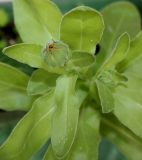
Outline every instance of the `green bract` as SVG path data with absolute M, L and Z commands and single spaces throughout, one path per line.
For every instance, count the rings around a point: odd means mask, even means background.
M 126 157 L 131 160 L 141 160 L 142 156 L 141 147 L 142 149 L 142 35 L 140 17 L 136 8 L 131 4 L 127 2 L 122 2 L 110 4 L 99 12 L 92 8 L 84 6 L 77 7 L 66 13 L 62 16 L 61 12 L 55 4 L 49 0 L 14 0 L 14 13 L 16 26 L 24 43 L 17 44 L 6 48 L 2 51 L 5 55 L 29 66 L 34 69 L 30 77 L 24 73 L 6 64 L 0 63 L 0 109 L 7 111 L 23 110 L 27 112 L 15 127 L 6 141 L 0 148 L 0 160 L 29 160 L 33 158 L 34 154 L 38 152 L 42 146 L 48 142 L 48 147 L 44 155 L 41 159 L 46 160 L 97 160 L 100 141 L 105 137 L 111 142 L 115 144 Z M 100 49 L 98 52 L 98 45 Z

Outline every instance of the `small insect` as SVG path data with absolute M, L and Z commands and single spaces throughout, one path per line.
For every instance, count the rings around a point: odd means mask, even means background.
M 58 50 L 60 49 L 56 47 L 57 42 L 53 40 L 47 43 L 45 48 L 44 51 L 45 52 L 51 53 L 52 54 L 54 50 Z

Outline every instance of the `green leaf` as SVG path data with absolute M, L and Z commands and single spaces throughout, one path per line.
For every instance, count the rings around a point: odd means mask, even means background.
M 44 156 L 43 160 L 58 160 L 58 159 L 55 155 L 53 151 L 52 146 L 50 145 L 47 150 Z M 64 159 L 66 158 L 62 159 L 62 160 L 66 160 Z
M 112 111 L 114 108 L 114 100 L 111 89 L 105 84 L 99 80 L 96 80 L 96 83 L 97 87 L 100 100 L 102 108 L 102 112 L 104 113 L 108 113 Z
M 54 3 L 49 0 L 14 0 L 13 4 L 14 6 L 14 14 L 16 26 L 18 30 L 23 41 L 29 43 L 34 43 L 42 45 L 45 45 L 47 41 L 48 41 L 53 38 L 54 39 L 59 39 L 59 26 L 61 22 L 62 15 L 58 8 Z
M 9 21 L 9 17 L 8 14 L 4 9 L 0 8 L 0 27 L 5 27 Z
M 142 105 L 142 92 L 141 88 L 142 84 L 142 51 L 141 53 L 142 47 L 141 45 L 142 41 L 142 36 L 141 31 L 136 38 L 131 42 L 130 51 L 129 51 L 127 56 L 125 60 L 118 66 L 120 70 L 128 79 L 127 85 L 127 89 L 123 88 L 119 88 L 118 92 L 120 92 L 127 96 L 131 98 L 138 103 Z
M 104 116 L 102 120 L 101 127 L 100 132 L 101 130 L 101 135 L 106 138 L 118 147 L 122 153 L 126 156 L 127 159 L 132 160 L 141 160 L 142 154 L 141 150 L 142 146 L 142 139 L 141 139 L 134 134 L 127 128 L 122 125 L 114 116 L 108 115 L 109 116 Z
M 100 69 L 100 70 L 104 70 L 102 69 L 106 70 L 109 69 L 107 70 L 111 70 L 115 69 L 116 65 L 122 61 L 126 56 L 128 52 L 129 48 L 130 40 L 129 35 L 126 33 L 123 34 L 119 37 L 113 50 L 111 55 L 109 56 Z
M 129 40 L 129 35 L 126 33 L 125 33 L 121 35 L 117 41 L 116 45 L 113 50 L 111 55 L 110 55 L 104 63 L 99 69 L 96 74 L 98 80 L 96 82 L 100 99 L 103 113 L 107 113 L 112 111 L 114 108 L 114 99 L 112 93 L 118 85 L 122 84 L 127 81 L 127 77 L 119 73 L 115 70 L 116 65 L 120 62 L 126 57 L 129 48 L 130 38 Z
M 54 67 L 54 68 L 45 63 L 43 55 L 43 47 L 40 45 L 32 44 L 20 43 L 22 44 L 18 44 L 8 47 L 6 47 L 3 51 L 3 53 L 9 57 L 14 59 L 22 63 L 28 64 L 30 66 L 36 68 L 41 68 L 49 71 L 54 73 L 58 73 L 59 74 L 64 73 L 64 68 Z
M 139 65 L 138 61 L 141 59 L 142 59 L 142 55 L 141 53 L 142 47 L 141 43 L 142 45 L 142 32 L 139 32 L 139 33 L 135 38 L 132 42 L 131 40 L 130 49 L 127 55 L 127 57 L 117 66 L 119 67 L 117 67 L 120 72 L 124 72 L 126 70 L 130 70 L 130 73 L 133 69 L 133 73 L 134 71 L 136 75 L 137 72 L 141 72 L 141 69 L 136 68 L 136 69 L 133 67 Z
M 42 51 L 42 46 L 33 44 L 28 44 L 20 43 L 22 44 L 18 44 L 8 47 L 6 47 L 3 51 L 3 53 L 9 57 L 18 61 L 22 63 L 24 63 L 30 65 L 31 67 L 38 68 L 42 68 L 44 64 L 44 62 L 41 55 Z
M 56 79 L 57 79 L 59 75 L 57 74 L 51 73 L 47 71 L 42 69 L 37 69 L 39 70 L 35 70 L 32 75 L 30 79 L 27 87 L 27 91 L 29 95 L 32 95 L 43 94 L 47 92 L 53 88 L 54 86 L 55 88 L 56 83 Z
M 79 91 L 78 90 L 75 94 L 75 86 L 77 78 L 77 76 L 75 75 L 62 75 L 57 81 L 56 89 L 55 90 L 55 94 L 56 110 L 53 116 L 52 130 L 52 134 L 51 139 L 52 144 L 55 155 L 59 158 L 63 158 L 66 156 L 70 149 L 72 145 L 76 134 L 78 121 L 79 112 L 79 108 L 81 105 L 86 95 L 86 94 L 83 93 Z
M 81 112 L 81 113 L 78 126 L 78 131 L 75 140 L 68 157 L 67 159 L 72 160 L 91 160 L 98 159 L 98 151 L 100 139 L 99 128 L 100 122 L 100 118 L 99 114 L 95 110 L 90 107 L 86 107 L 85 105 L 85 107 Z
M 79 121 L 77 134 L 73 145 L 68 155 L 64 160 L 93 160 L 98 158 L 98 150 L 100 139 L 99 130 L 100 118 L 99 114 L 95 110 L 90 107 L 86 107 L 88 108 L 84 108 L 81 112 L 81 115 Z M 57 158 L 55 156 L 51 147 L 50 146 L 45 155 L 44 160 L 56 160 Z
M 0 108 L 8 111 L 17 110 L 27 110 L 32 107 L 31 106 L 36 97 L 28 96 L 26 90 L 27 85 L 28 83 L 29 77 L 25 74 L 14 68 L 6 64 L 2 63 L 0 63 Z
M 85 6 L 80 6 L 72 10 L 65 14 L 62 20 L 61 25 L 61 31 L 60 29 L 61 34 L 60 37 L 62 41 L 69 45 L 69 46 L 72 50 L 76 50 L 86 52 L 92 53 L 93 54 L 95 52 L 96 44 L 99 43 L 100 39 L 101 39 L 104 28 L 104 25 L 102 17 L 100 13 L 93 9 Z
M 130 50 L 126 58 L 123 62 L 119 64 L 118 68 L 128 79 L 127 83 L 126 84 L 127 87 L 123 87 L 121 86 L 116 90 L 115 99 L 116 103 L 115 112 L 114 111 L 115 114 L 122 123 L 130 129 L 137 135 L 141 137 L 142 137 L 142 129 L 141 125 L 142 121 L 142 92 L 141 88 L 142 84 L 142 57 L 141 50 L 142 34 L 140 33 L 136 38 L 136 39 L 131 42 Z M 131 118 L 131 122 L 130 120 Z
M 71 69 L 74 73 L 74 71 L 81 76 L 84 76 L 88 78 L 89 77 L 87 73 L 87 71 L 90 71 L 91 69 L 94 70 L 94 67 L 93 67 L 95 63 L 95 57 L 90 54 L 85 52 L 75 51 L 73 53 L 72 51 L 72 56 L 68 62 L 66 68 L 67 66 L 67 70 L 71 71 Z
M 74 51 L 73 53 L 72 51 L 72 56 L 69 62 L 68 61 L 68 65 L 81 68 L 86 67 L 90 65 L 95 61 L 95 57 L 94 57 L 88 53 L 84 52 Z
M 51 135 L 51 118 L 55 108 L 53 95 L 53 91 L 41 97 L 35 101 L 32 108 L 21 120 L 17 125 L 11 134 L 8 139 L 0 148 L 0 158 L 4 160 L 14 160 L 18 159 L 25 160 L 31 159 L 32 155 L 38 150 L 39 150 L 42 145 L 48 140 Z
M 141 29 L 141 20 L 140 15 L 136 7 L 130 3 L 128 2 L 115 2 L 117 3 L 113 3 L 105 7 L 101 12 L 102 13 L 105 24 L 105 28 L 103 36 L 100 44 L 101 48 L 100 54 L 97 57 L 97 64 L 100 65 L 104 62 L 106 58 L 110 55 L 116 42 L 118 38 L 122 33 L 127 32 L 130 36 L 132 40 Z
M 142 138 L 142 124 L 141 126 L 142 122 L 142 104 L 139 103 L 133 100 L 131 96 L 131 98 L 124 94 L 120 92 L 119 94 L 115 94 L 115 106 L 114 113 L 119 120 L 127 127 L 133 131 L 134 133 Z

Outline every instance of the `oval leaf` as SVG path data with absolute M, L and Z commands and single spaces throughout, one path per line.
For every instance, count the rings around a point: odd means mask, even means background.
M 88 52 L 93 54 L 95 52 L 96 44 L 99 43 L 100 40 L 103 32 L 104 26 L 102 17 L 99 12 L 91 8 L 83 6 L 80 6 L 70 11 L 64 15 L 63 20 L 62 18 L 60 33 L 61 31 L 60 37 L 62 41 L 69 45 L 69 47 L 73 50 L 77 50 L 85 52 Z
M 54 3 L 49 0 L 14 0 L 13 4 L 14 6 L 14 14 L 16 26 L 18 30 L 23 41 L 29 43 L 34 43 L 42 45 L 45 45 L 47 41 L 53 38 L 54 39 L 59 39 L 59 26 L 61 22 L 62 15 L 58 8 Z
M 90 107 L 89 107 L 82 109 L 81 115 L 79 119 L 78 129 L 76 137 L 73 145 L 68 155 L 64 160 L 91 160 L 98 159 L 98 149 L 100 140 L 99 129 L 100 122 L 100 118 L 99 114 Z M 44 160 L 57 160 L 57 159 L 54 154 L 52 149 L 50 145 L 44 157 Z
M 75 75 L 63 75 L 65 76 L 61 76 L 57 81 L 56 89 L 55 90 L 55 94 L 56 110 L 53 116 L 52 131 L 51 141 L 52 143 L 53 149 L 55 153 L 55 154 L 58 158 L 62 158 L 66 156 L 70 149 L 73 143 L 75 136 L 77 128 L 79 112 L 79 108 L 75 94 L 75 86 L 77 78 L 77 76 Z

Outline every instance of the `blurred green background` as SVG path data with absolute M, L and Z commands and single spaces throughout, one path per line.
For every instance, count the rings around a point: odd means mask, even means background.
M 33 70 L 34 69 L 32 69 L 26 65 L 21 64 L 13 60 L 8 58 L 2 54 L 2 48 L 3 48 L 7 46 L 21 41 L 17 33 L 13 20 L 12 8 L 12 4 L 10 3 L 1 3 L 0 1 L 0 61 L 10 64 L 29 74 L 31 74 Z M 18 121 L 25 113 L 17 112 L 7 112 L 9 113 L 0 110 L 0 144 L 2 144 L 10 133 L 12 129 Z M 121 0 L 52 0 L 57 3 L 57 4 L 64 13 L 69 10 L 79 5 L 87 5 L 99 10 L 108 4 L 119 1 Z M 99 160 L 127 160 L 112 143 L 109 142 L 105 139 L 103 139 L 100 146 Z M 135 4 L 139 10 L 142 15 L 142 0 L 125 0 Z M 33 160 L 40 160 L 44 152 L 48 145 L 48 142 L 41 150 L 40 152 L 33 157 Z

